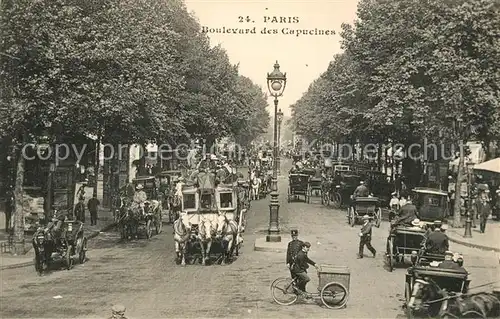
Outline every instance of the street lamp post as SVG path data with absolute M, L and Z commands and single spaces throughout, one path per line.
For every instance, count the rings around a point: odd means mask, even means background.
M 276 115 L 277 116 L 278 130 L 278 153 L 276 158 L 275 159 L 277 163 L 277 170 L 279 176 L 281 173 L 281 165 L 280 161 L 281 147 L 281 137 L 280 139 L 281 131 L 281 124 L 283 120 L 284 115 L 280 108 Z
M 286 85 L 286 75 L 279 70 L 280 66 L 277 60 L 274 65 L 274 69 L 272 72 L 267 74 L 267 82 L 270 95 L 274 97 L 274 140 L 273 155 L 276 160 L 278 156 L 278 97 L 282 96 Z M 268 235 L 266 237 L 266 242 L 281 242 L 281 239 L 279 225 L 279 206 L 278 196 L 279 196 L 277 183 L 278 171 L 277 160 L 273 161 L 273 174 L 271 186 L 271 198 L 269 207 L 270 209 L 270 219 L 268 231 Z

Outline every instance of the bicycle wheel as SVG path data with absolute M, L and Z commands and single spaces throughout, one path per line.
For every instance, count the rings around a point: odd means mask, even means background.
M 341 197 L 339 193 L 335 192 L 333 195 L 333 205 L 335 209 L 337 209 L 341 207 L 342 201 Z
M 291 305 L 297 301 L 298 297 L 295 293 L 293 286 L 293 280 L 290 278 L 279 278 L 272 283 L 271 288 L 273 299 L 277 304 L 286 306 Z
M 323 287 L 320 293 L 320 297 L 322 302 L 324 306 L 330 309 L 338 309 L 343 308 L 346 304 L 348 300 L 349 294 L 346 287 L 340 283 L 334 282 L 330 282 Z

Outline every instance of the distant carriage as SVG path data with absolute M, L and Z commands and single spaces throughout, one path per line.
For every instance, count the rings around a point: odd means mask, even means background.
M 168 219 L 168 223 L 172 224 L 176 220 L 178 216 L 177 216 L 181 208 L 180 200 L 175 199 L 175 188 L 176 184 L 175 180 L 177 176 L 181 176 L 182 172 L 178 170 L 174 171 L 163 171 L 157 175 L 157 179 L 159 179 L 159 196 L 161 200 L 162 215 L 166 215 Z
M 151 176 L 142 176 L 134 179 L 132 183 L 136 188 L 139 183 L 144 186 L 143 190 L 147 196 L 147 200 L 144 204 L 144 212 L 134 203 L 133 203 L 131 198 L 126 197 L 122 199 L 123 204 L 120 210 L 118 221 L 118 227 L 120 231 L 122 239 L 130 239 L 133 237 L 138 238 L 140 233 L 144 233 L 147 239 L 151 239 L 155 231 L 157 235 L 162 232 L 162 199 L 159 195 L 158 185 L 155 177 Z
M 287 199 L 290 203 L 292 199 L 296 199 L 300 196 L 304 196 L 304 201 L 308 203 L 310 202 L 310 198 L 309 183 L 310 176 L 306 174 L 289 174 L 289 184 L 288 195 Z
M 352 200 L 352 204 L 348 211 L 348 223 L 352 226 L 356 225 L 360 221 L 364 215 L 370 216 L 374 221 L 376 227 L 380 227 L 382 217 L 381 213 L 380 200 L 376 197 L 359 197 Z

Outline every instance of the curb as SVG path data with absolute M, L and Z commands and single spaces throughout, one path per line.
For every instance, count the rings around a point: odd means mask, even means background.
M 0 271 L 4 270 L 21 268 L 26 267 L 33 266 L 33 261 L 28 261 L 30 262 L 25 262 L 14 264 L 2 266 L 0 267 Z M 88 240 L 96 237 L 102 232 L 103 232 L 107 231 L 111 229 L 115 226 L 114 222 L 110 224 L 105 226 L 100 230 L 92 232 L 87 238 Z
M 500 248 L 492 247 L 476 244 L 471 243 L 454 238 L 450 236 L 448 236 L 449 241 L 454 243 L 468 247 L 477 249 L 485 251 L 494 251 L 500 253 Z
M 277 248 L 265 247 L 254 245 L 254 251 L 263 252 L 270 252 L 277 253 L 286 252 L 286 249 Z

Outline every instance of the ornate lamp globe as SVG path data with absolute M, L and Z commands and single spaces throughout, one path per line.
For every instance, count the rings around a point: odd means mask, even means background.
M 268 89 L 270 93 L 271 96 L 276 97 L 282 96 L 286 86 L 286 73 L 282 73 L 280 70 L 280 66 L 277 60 L 274 66 L 274 70 L 270 73 L 267 74 L 267 79 Z

